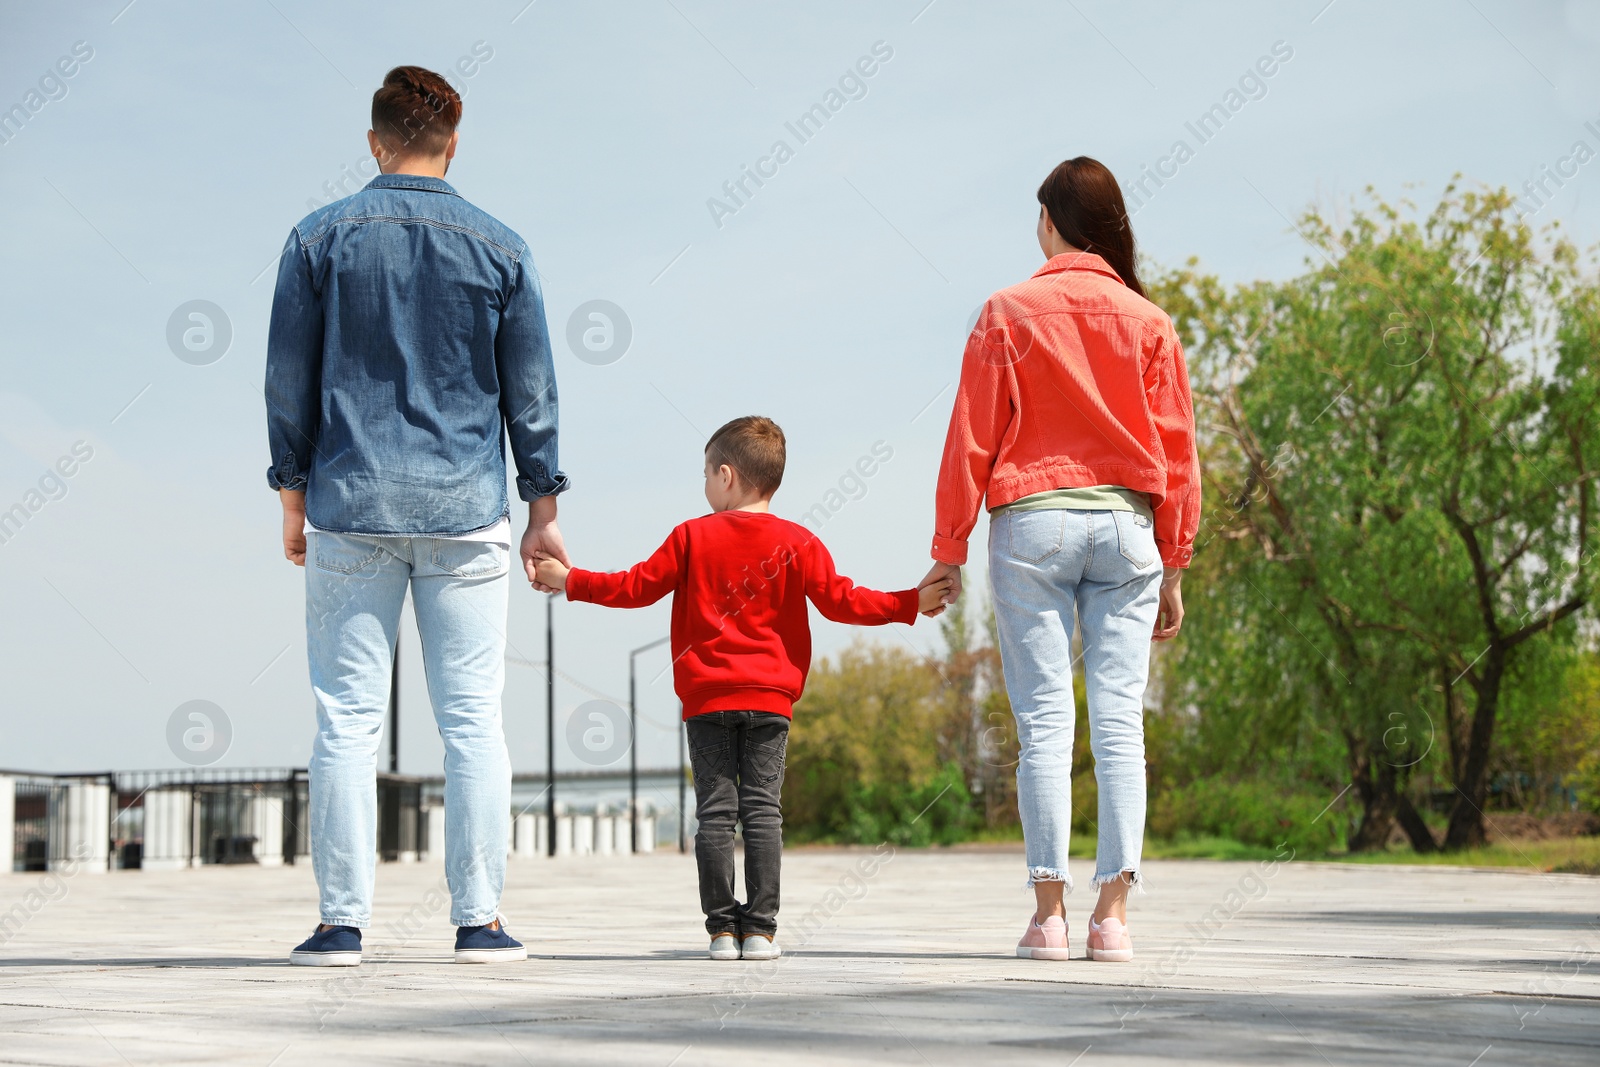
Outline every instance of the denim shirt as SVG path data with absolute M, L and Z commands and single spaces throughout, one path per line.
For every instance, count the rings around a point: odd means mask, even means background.
M 392 174 L 376 176 L 362 191 L 311 213 L 292 230 L 281 256 L 269 331 L 265 387 L 272 488 L 307 491 L 307 517 L 315 528 L 342 533 L 409 535 L 469 533 L 492 525 L 508 514 L 504 440 L 509 436 L 522 500 L 562 493 L 569 482 L 558 466 L 556 382 L 541 292 L 527 245 L 517 234 L 471 204 L 438 177 Z

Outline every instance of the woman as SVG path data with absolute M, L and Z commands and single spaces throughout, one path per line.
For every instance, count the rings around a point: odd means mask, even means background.
M 1190 559 L 1200 504 L 1193 418 L 1183 355 L 1170 319 L 1146 298 L 1135 270 L 1135 245 L 1119 186 L 1102 163 L 1082 156 L 1060 163 L 1039 188 L 1038 241 L 1047 261 L 1029 280 L 991 296 L 968 340 L 939 479 L 931 581 L 960 571 L 980 501 L 990 510 L 990 574 L 1006 683 L 1019 734 L 1018 802 L 1037 910 L 1016 950 L 1025 959 L 1069 959 L 1063 894 L 1072 884 L 1067 870 L 1074 726 L 1073 665 L 1083 663 L 1098 794 L 1097 902 L 1088 927 L 1088 958 L 1109 961 L 1132 960 L 1124 903 L 1130 887 L 1138 884 L 1146 803 L 1142 709 L 1151 640 L 1170 640 L 1182 624 L 1181 576 Z M 1076 657 L 1070 647 L 1075 619 L 1082 638 Z

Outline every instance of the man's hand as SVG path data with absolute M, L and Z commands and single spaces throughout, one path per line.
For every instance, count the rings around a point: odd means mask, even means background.
M 297 566 L 305 566 L 307 546 L 304 529 L 305 521 L 305 491 L 279 490 L 280 500 L 283 512 L 282 537 L 285 557 Z
M 536 573 L 535 586 L 546 592 L 564 592 L 570 568 L 564 562 L 545 555 L 536 561 Z
M 570 568 L 570 562 L 556 521 L 557 505 L 555 496 L 546 496 L 530 502 L 528 526 L 521 540 L 520 553 L 527 578 L 536 590 L 547 593 L 557 592 L 558 588 L 541 583 L 536 565 L 543 556 L 559 561 L 564 566 Z
M 1166 641 L 1176 636 L 1180 629 L 1184 615 L 1181 590 L 1183 570 L 1179 568 L 1166 568 L 1160 588 L 1158 614 L 1154 631 L 1152 637 L 1152 641 Z
M 918 586 L 919 594 L 928 587 L 937 584 L 941 585 L 942 591 L 932 605 L 928 607 L 928 599 L 925 595 L 920 598 L 919 610 L 923 615 L 930 618 L 941 614 L 949 604 L 954 603 L 960 596 L 962 588 L 960 567 L 956 565 L 936 562 Z

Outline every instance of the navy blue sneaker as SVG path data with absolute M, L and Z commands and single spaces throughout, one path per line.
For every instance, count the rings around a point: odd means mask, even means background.
M 306 966 L 357 966 L 361 961 L 361 932 L 358 928 L 346 926 L 330 926 L 322 930 L 319 923 L 319 930 L 289 953 L 291 964 Z
M 458 927 L 455 948 L 455 963 L 489 963 L 519 961 L 527 959 L 526 948 L 506 932 L 503 917 L 496 919 L 496 925 Z

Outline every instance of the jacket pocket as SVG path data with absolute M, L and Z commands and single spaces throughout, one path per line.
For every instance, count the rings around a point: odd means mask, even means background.
M 1123 557 L 1141 571 L 1146 569 L 1156 562 L 1158 554 L 1152 522 L 1139 513 L 1131 511 L 1113 511 L 1113 515 L 1118 535 L 1119 549 Z
M 1059 509 L 1012 512 L 1006 518 L 1009 554 L 1014 560 L 1034 564 L 1041 563 L 1060 550 L 1063 544 L 1067 511 Z

